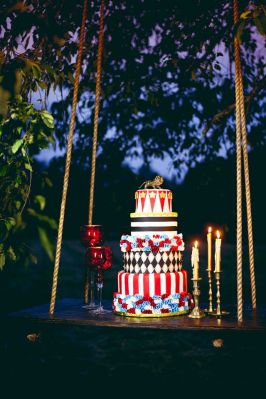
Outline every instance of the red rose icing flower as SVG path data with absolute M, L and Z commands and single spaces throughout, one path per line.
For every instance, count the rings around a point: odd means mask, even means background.
M 144 309 L 142 313 L 145 314 L 152 314 L 152 310 L 148 309 L 145 310 Z

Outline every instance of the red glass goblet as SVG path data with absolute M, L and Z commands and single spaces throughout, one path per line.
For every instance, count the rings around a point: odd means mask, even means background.
M 80 237 L 82 245 L 86 247 L 92 247 L 101 245 L 103 240 L 103 235 L 102 226 L 100 225 L 84 225 L 80 227 Z
M 86 252 L 86 259 L 89 266 L 96 269 L 101 268 L 104 264 L 106 260 L 105 253 L 105 247 L 99 246 L 95 246 L 93 247 L 89 247 Z
M 112 264 L 112 253 L 110 247 L 89 247 L 86 253 L 86 258 L 91 267 L 97 271 L 97 277 L 96 282 L 99 300 L 99 307 L 94 311 L 97 313 L 101 313 L 105 311 L 102 306 L 102 295 L 104 276 L 104 271 L 110 268 Z
M 98 246 L 102 244 L 103 238 L 103 233 L 101 225 L 84 225 L 80 227 L 80 236 L 81 242 L 84 247 Z M 94 301 L 95 279 L 95 271 L 91 264 L 87 265 L 87 259 L 85 259 L 87 266 L 85 277 L 85 303 L 87 303 L 89 297 L 89 303 L 84 306 L 87 309 L 93 309 L 98 306 L 96 306 Z

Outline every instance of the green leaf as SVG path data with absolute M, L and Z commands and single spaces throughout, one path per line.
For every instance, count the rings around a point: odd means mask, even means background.
M 41 89 L 47 89 L 47 84 L 44 82 L 40 81 L 39 83 L 38 81 L 38 85 L 39 85 Z
M 19 210 L 21 206 L 21 201 L 15 201 L 15 205 L 17 210 Z
M 52 181 L 50 181 L 52 180 L 47 177 L 45 177 L 44 180 L 45 184 L 49 187 L 52 187 L 53 185 Z
M 25 165 L 25 169 L 29 170 L 31 173 L 33 171 L 32 167 L 29 163 L 25 163 L 24 167 Z
M 252 16 L 252 12 L 251 10 L 248 10 L 244 11 L 244 12 L 240 14 L 240 19 L 247 19 L 251 17 Z
M 53 247 L 53 246 L 48 236 L 46 231 L 43 228 L 39 227 L 38 226 L 38 230 L 40 241 L 42 246 L 46 252 L 51 262 L 52 261 L 54 260 Z
M 16 97 L 15 98 L 18 103 L 20 103 L 24 100 L 23 99 L 21 95 L 16 95 Z
M 43 215 L 37 212 L 33 209 L 32 208 L 28 208 L 27 211 L 30 215 L 37 218 L 38 220 L 48 224 L 51 229 L 56 230 L 58 226 L 56 221 L 54 219 L 47 217 L 49 216 Z
M 239 41 L 240 43 L 241 41 L 244 30 L 246 21 L 241 19 L 235 24 L 234 29 L 234 34 L 237 38 Z
M 29 258 L 30 260 L 33 264 L 37 264 L 38 259 L 37 258 L 35 255 L 31 254 L 29 254 Z
M 5 220 L 5 225 L 8 231 L 14 226 L 16 225 L 16 222 L 14 218 L 10 217 Z
M 41 210 L 44 210 L 46 204 L 46 200 L 44 196 L 40 195 L 36 195 L 34 199 L 34 202 L 38 203 L 39 206 Z
M 41 111 L 41 117 L 44 123 L 48 128 L 53 129 L 54 127 L 54 119 L 53 117 L 48 111 L 44 110 L 45 111 Z
M 70 83 L 74 85 L 75 81 L 74 76 L 71 72 L 68 72 L 68 79 L 70 82 Z
M 261 16 L 254 19 L 254 22 L 256 27 L 258 31 L 262 36 L 266 36 L 266 17 L 265 15 L 261 15 Z
M 5 254 L 4 253 L 0 253 L 0 270 L 3 270 L 3 268 L 5 264 L 5 259 L 6 261 Z
M 10 260 L 12 261 L 16 261 L 16 257 L 17 258 L 13 248 L 10 246 L 9 247 L 7 250 L 7 253 Z
M 3 165 L 0 169 L 0 176 L 3 177 L 7 174 L 8 169 L 8 165 Z
M 34 64 L 33 66 L 32 64 L 32 70 L 33 74 L 36 79 L 40 79 L 41 77 L 41 71 L 39 66 Z
M 17 153 L 18 149 L 19 150 L 23 143 L 23 139 L 18 139 L 13 145 L 11 148 L 11 150 L 13 154 Z

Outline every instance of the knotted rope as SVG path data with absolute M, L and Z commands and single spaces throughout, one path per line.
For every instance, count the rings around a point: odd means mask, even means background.
M 240 80 L 241 84 L 240 97 L 241 114 L 242 130 L 242 139 L 243 153 L 244 169 L 245 187 L 246 203 L 247 221 L 248 237 L 249 259 L 250 278 L 251 288 L 251 294 L 252 308 L 256 310 L 256 287 L 255 274 L 254 257 L 253 234 L 252 218 L 251 199 L 250 187 L 249 166 L 248 156 L 247 141 L 246 121 L 244 100 L 243 87 L 241 65 L 240 61 Z
M 253 236 L 250 188 L 249 167 L 248 159 L 247 138 L 243 83 L 242 70 L 240 52 L 240 46 L 238 38 L 235 35 L 234 42 L 235 74 L 235 86 L 236 108 L 236 149 L 237 155 L 236 159 L 237 167 L 237 229 L 236 237 L 237 245 L 237 317 L 239 322 L 243 322 L 243 303 L 242 272 L 242 178 L 241 147 L 243 150 L 244 175 L 245 181 L 246 206 L 247 214 L 248 238 L 251 288 L 252 306 L 254 310 L 256 307 L 256 289 L 254 263 Z M 237 0 L 233 0 L 233 7 L 234 25 L 238 20 L 238 4 Z
M 91 161 L 91 169 L 90 192 L 89 203 L 88 224 L 90 225 L 92 224 L 93 214 L 94 198 L 95 184 L 96 162 L 97 149 L 98 133 L 98 126 L 100 103 L 101 77 L 102 69 L 103 42 L 104 34 L 104 0 L 102 0 L 100 10 L 100 24 L 98 41 L 97 64 L 96 80 L 95 99 L 94 119 L 93 132 L 92 158 Z
M 102 0 L 100 10 L 100 21 L 98 41 L 97 60 L 96 78 L 95 99 L 94 119 L 93 130 L 92 156 L 91 161 L 91 171 L 90 188 L 89 201 L 88 220 L 88 224 L 92 226 L 93 215 L 94 201 L 95 185 L 96 163 L 97 150 L 98 134 L 98 125 L 100 105 L 101 78 L 102 70 L 103 41 L 104 37 L 104 0 Z M 89 291 L 90 284 L 89 279 L 90 273 L 88 269 L 85 276 L 84 297 L 84 301 L 86 305 L 88 303 Z
M 51 296 L 49 314 L 53 315 L 54 313 L 56 297 L 58 280 L 58 276 L 60 261 L 62 245 L 62 240 L 64 220 L 68 187 L 71 161 L 73 138 L 77 104 L 78 100 L 79 81 L 81 69 L 83 49 L 84 45 L 85 35 L 85 30 L 87 11 L 87 0 L 84 0 L 83 7 L 81 27 L 80 32 L 78 52 L 77 56 L 76 69 L 73 94 L 72 107 L 69 131 L 68 135 L 66 157 L 64 177 L 59 221 L 56 249 L 53 277 L 52 289 Z

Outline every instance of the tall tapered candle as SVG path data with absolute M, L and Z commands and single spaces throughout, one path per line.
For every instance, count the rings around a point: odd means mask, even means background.
M 207 239 L 207 249 L 208 255 L 207 266 L 207 270 L 210 271 L 212 270 L 212 228 L 210 227 L 208 228 Z
M 192 248 L 192 254 L 191 259 L 193 271 L 193 279 L 199 279 L 199 256 L 198 241 L 195 241 L 194 245 Z
M 221 243 L 222 241 L 220 237 L 220 233 L 219 230 L 217 230 L 215 244 L 215 268 L 214 272 L 221 272 Z

